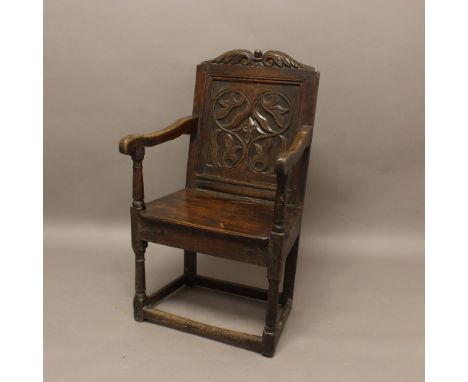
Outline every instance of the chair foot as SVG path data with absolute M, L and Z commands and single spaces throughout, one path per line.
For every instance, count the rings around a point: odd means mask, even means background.
M 266 357 L 270 358 L 274 356 L 276 345 L 276 333 L 272 332 L 268 332 L 264 330 L 263 332 L 262 339 L 262 350 L 261 354 Z

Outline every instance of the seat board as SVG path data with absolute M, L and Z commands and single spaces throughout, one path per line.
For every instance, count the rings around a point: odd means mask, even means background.
M 195 189 L 183 189 L 148 203 L 145 211 L 141 214 L 141 218 L 179 225 L 227 236 L 232 236 L 240 239 L 244 238 L 261 242 L 267 243 L 273 222 L 274 202 L 259 200 L 205 190 Z

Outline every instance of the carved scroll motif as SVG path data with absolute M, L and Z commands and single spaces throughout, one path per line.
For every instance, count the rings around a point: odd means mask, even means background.
M 251 103 L 245 94 L 237 90 L 228 90 L 222 92 L 215 97 L 212 113 L 216 127 L 212 135 L 210 144 L 211 164 L 218 167 L 233 168 L 245 161 L 252 170 L 261 173 L 272 174 L 274 169 L 273 157 L 278 153 L 286 149 L 288 141 L 283 134 L 289 129 L 292 119 L 290 101 L 284 94 L 277 92 L 266 92 L 261 94 Z
M 238 49 L 236 50 L 232 50 L 224 53 L 214 59 L 206 61 L 210 63 L 221 64 L 236 64 L 246 66 L 257 66 L 287 68 L 310 70 L 315 70 L 313 67 L 300 63 L 287 54 L 279 51 L 273 50 L 268 51 L 263 54 L 259 49 L 252 53 L 248 50 Z

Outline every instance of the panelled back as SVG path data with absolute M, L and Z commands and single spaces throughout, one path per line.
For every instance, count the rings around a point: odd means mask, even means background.
M 197 68 L 197 77 L 195 93 L 194 114 L 200 117 L 197 133 L 192 137 L 187 182 L 189 186 L 214 190 L 273 200 L 276 188 L 275 162 L 279 154 L 287 149 L 301 125 L 313 125 L 318 81 L 318 73 L 312 68 L 299 63 L 284 53 L 271 51 L 265 53 L 237 50 L 226 53 L 213 60 L 202 63 Z

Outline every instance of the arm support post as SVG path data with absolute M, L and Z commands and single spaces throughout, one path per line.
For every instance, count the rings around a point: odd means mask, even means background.
M 142 163 L 145 153 L 145 147 L 140 147 L 132 154 L 133 166 L 133 179 L 132 196 L 133 200 L 132 204 L 136 209 L 140 211 L 146 208 L 144 200 L 144 191 L 143 172 L 143 168 Z
M 295 138 L 289 148 L 284 152 L 279 155 L 276 163 L 277 185 L 274 214 L 273 231 L 281 233 L 284 232 L 285 217 L 287 202 L 287 190 L 290 171 L 299 160 L 307 149 L 310 147 L 312 136 L 313 126 L 303 126 L 296 134 Z
M 132 206 L 140 211 L 145 210 L 144 193 L 143 170 L 142 162 L 145 154 L 145 147 L 151 147 L 176 138 L 183 134 L 190 134 L 196 131 L 199 118 L 190 116 L 179 119 L 175 122 L 164 129 L 155 132 L 150 134 L 140 135 L 129 135 L 121 139 L 119 143 L 119 150 L 122 154 L 131 155 L 133 162 L 133 188 L 132 193 L 133 199 Z

